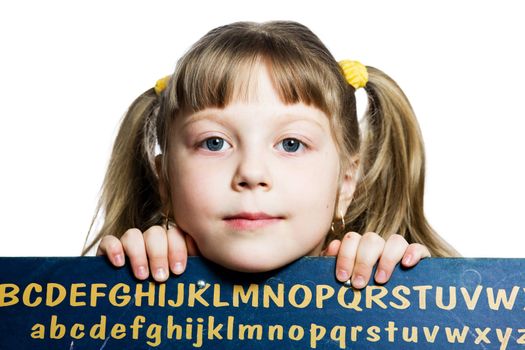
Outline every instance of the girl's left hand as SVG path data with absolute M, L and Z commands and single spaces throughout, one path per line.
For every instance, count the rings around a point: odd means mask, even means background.
M 329 243 L 323 254 L 325 256 L 337 256 L 336 267 L 336 277 L 339 281 L 344 282 L 350 280 L 352 286 L 358 289 L 364 288 L 369 281 L 372 273 L 373 266 L 378 262 L 374 279 L 377 283 L 382 284 L 386 283 L 390 278 L 395 267 L 400 261 L 402 266 L 407 267 L 413 267 L 423 258 L 431 256 L 428 248 L 423 245 L 417 243 L 409 244 L 402 235 L 395 234 L 391 235 L 386 241 L 376 233 L 370 232 L 361 235 L 354 232 L 350 232 L 345 235 L 342 240 L 335 240 Z

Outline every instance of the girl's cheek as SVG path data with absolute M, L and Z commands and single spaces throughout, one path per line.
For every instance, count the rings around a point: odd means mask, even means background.
M 187 162 L 184 166 L 181 166 L 175 181 L 174 196 L 184 198 L 184 201 L 198 204 L 204 208 L 218 194 L 222 193 L 224 186 L 228 186 L 228 174 L 223 170 L 224 166 L 218 162 L 200 161 Z

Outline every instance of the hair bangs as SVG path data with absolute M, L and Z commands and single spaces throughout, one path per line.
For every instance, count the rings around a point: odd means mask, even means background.
M 310 49 L 284 42 L 282 37 L 268 34 L 262 26 L 253 27 L 248 23 L 239 23 L 243 28 L 242 32 L 225 30 L 218 33 L 214 31 L 210 32 L 187 53 L 179 62 L 173 91 L 168 95 L 174 97 L 171 110 L 177 115 L 176 111 L 195 112 L 207 108 L 223 108 L 234 101 L 247 101 L 256 98 L 257 91 L 252 72 L 260 64 L 266 65 L 275 88 L 283 103 L 292 104 L 301 102 L 317 107 L 331 117 L 340 113 L 338 103 L 342 92 L 337 90 L 341 85 L 337 78 L 339 68 L 335 66 L 336 74 L 326 66 L 326 57 L 319 57 L 311 54 Z

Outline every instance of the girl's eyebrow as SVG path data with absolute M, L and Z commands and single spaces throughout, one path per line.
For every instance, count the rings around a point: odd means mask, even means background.
M 203 120 L 211 120 L 220 124 L 225 125 L 224 117 L 219 114 L 221 114 L 219 110 L 215 111 L 199 111 L 190 115 L 186 117 L 183 123 L 182 127 L 185 127 L 193 123 Z
M 191 124 L 195 123 L 202 120 L 209 120 L 217 123 L 223 125 L 230 124 L 225 120 L 229 113 L 225 113 L 221 110 L 213 110 L 211 111 L 200 111 L 190 115 L 184 120 L 182 127 L 186 127 Z M 314 125 L 323 130 L 327 129 L 322 123 L 312 116 L 308 116 L 309 113 L 291 112 L 287 112 L 283 113 L 278 113 L 273 115 L 280 125 L 303 121 L 314 124 Z
M 307 117 L 303 114 L 284 113 L 286 114 L 278 115 L 280 121 L 282 117 L 282 119 L 281 123 L 284 124 L 288 124 L 296 122 L 301 122 L 303 121 L 314 124 L 318 127 L 324 130 L 326 128 L 315 118 L 311 117 Z

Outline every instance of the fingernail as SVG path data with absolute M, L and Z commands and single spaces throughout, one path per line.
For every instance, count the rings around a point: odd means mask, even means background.
M 172 270 L 175 274 L 179 275 L 183 273 L 184 269 L 184 267 L 182 263 L 178 262 L 173 266 Z
M 349 278 L 350 277 L 347 271 L 340 269 L 336 271 L 336 276 L 339 281 L 347 281 Z
M 359 289 L 365 287 L 365 281 L 363 277 L 359 275 L 356 275 L 352 280 L 352 286 Z
M 385 283 L 387 278 L 386 272 L 383 270 L 381 269 L 377 271 L 375 280 L 380 283 Z
M 137 269 L 137 277 L 142 278 L 147 278 L 148 274 L 146 267 L 142 266 L 139 266 Z
M 159 281 L 163 281 L 166 280 L 167 276 L 165 270 L 162 268 L 158 268 L 155 273 L 155 279 Z
M 116 265 L 119 266 L 123 265 L 124 264 L 122 255 L 120 254 L 118 254 L 114 256 L 114 260 Z
M 410 265 L 412 261 L 413 258 L 412 255 L 408 255 L 404 257 L 403 262 L 404 265 Z

